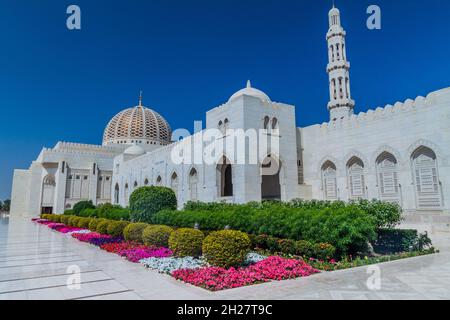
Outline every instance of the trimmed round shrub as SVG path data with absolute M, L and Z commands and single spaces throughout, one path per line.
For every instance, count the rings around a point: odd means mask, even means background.
M 88 226 L 88 229 L 91 231 L 95 232 L 97 228 L 97 226 L 100 222 L 104 220 L 105 219 L 102 219 L 92 218 Z
M 175 256 L 182 257 L 189 257 L 187 256 L 197 257 L 201 256 L 202 252 L 202 244 L 204 239 L 204 235 L 202 231 L 196 229 L 186 228 L 182 228 L 176 230 L 172 232 L 169 238 L 169 247 L 173 252 Z
M 69 221 L 72 216 L 67 215 L 63 215 L 62 217 L 61 215 L 60 221 L 61 219 L 61 223 L 63 223 L 65 225 L 69 225 Z
M 142 239 L 144 243 L 149 246 L 164 247 L 168 248 L 169 242 L 169 238 L 174 229 L 170 227 L 162 225 L 150 225 L 145 228 L 142 235 Z
M 78 222 L 80 219 L 80 217 L 74 216 L 73 216 L 69 219 L 69 223 L 68 225 L 72 227 L 78 227 Z
M 102 234 L 107 234 L 108 232 L 108 227 L 111 222 L 112 221 L 107 220 L 103 220 L 98 223 L 96 228 L 96 232 Z
M 229 230 L 221 230 L 223 231 L 212 232 L 203 242 L 203 254 L 207 261 L 209 263 L 215 266 L 226 268 L 242 265 L 250 251 L 251 242 L 249 236 L 245 233 L 239 231 Z
M 132 222 L 143 222 L 152 223 L 152 219 L 155 214 L 162 210 L 168 209 L 169 210 L 175 210 L 177 207 L 177 201 L 175 193 L 172 189 L 164 187 L 151 186 L 149 187 L 141 187 L 132 192 L 130 199 L 130 210 L 131 212 L 130 217 Z
M 87 218 L 83 217 L 79 219 L 78 223 L 78 227 L 80 228 L 87 229 L 89 228 L 89 224 L 91 220 L 91 218 Z
M 149 225 L 146 223 L 129 223 L 125 228 L 123 232 L 124 237 L 126 241 L 135 241 L 142 242 L 142 236 L 144 229 Z
M 125 228 L 129 225 L 129 222 L 125 221 L 111 221 L 108 225 L 107 229 L 107 233 L 110 235 L 114 237 L 123 237 L 123 232 Z
M 73 214 L 78 216 L 84 210 L 89 208 L 94 209 L 95 209 L 95 207 L 92 202 L 91 200 L 87 201 L 81 201 L 77 203 L 73 206 Z

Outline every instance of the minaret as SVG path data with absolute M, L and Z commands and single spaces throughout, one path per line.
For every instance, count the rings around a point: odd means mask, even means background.
M 350 64 L 347 60 L 345 42 L 346 33 L 341 25 L 340 15 L 340 11 L 334 7 L 329 12 L 329 25 L 330 27 L 326 37 L 328 44 L 329 62 L 327 67 L 327 71 L 329 75 L 330 97 L 330 101 L 328 104 L 328 109 L 330 112 L 330 120 L 333 121 L 352 115 L 355 103 L 351 98 L 349 72 Z

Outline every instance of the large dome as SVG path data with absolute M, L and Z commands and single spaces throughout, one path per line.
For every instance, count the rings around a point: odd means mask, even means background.
M 161 115 L 154 111 L 143 106 L 141 101 L 137 107 L 125 109 L 111 119 L 104 132 L 103 145 L 114 144 L 129 144 L 152 145 L 168 145 L 171 141 L 171 129 L 168 123 Z

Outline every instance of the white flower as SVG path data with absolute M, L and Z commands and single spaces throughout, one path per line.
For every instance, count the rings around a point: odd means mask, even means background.
M 181 269 L 195 269 L 205 267 L 209 265 L 202 259 L 196 259 L 192 257 L 187 257 L 183 258 L 151 258 L 139 260 L 141 264 L 150 269 L 156 270 L 161 273 L 171 274 L 173 271 Z

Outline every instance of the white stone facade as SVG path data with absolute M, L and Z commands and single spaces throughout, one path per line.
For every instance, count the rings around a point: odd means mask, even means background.
M 13 215 L 35 216 L 44 211 L 60 213 L 80 200 L 91 200 L 96 204 L 111 202 L 127 207 L 129 197 L 135 188 L 146 185 L 158 185 L 170 187 L 175 191 L 180 208 L 189 200 L 243 203 L 265 199 L 291 200 L 295 198 L 328 200 L 379 199 L 400 203 L 406 211 L 428 210 L 450 213 L 450 88 L 431 93 L 426 97 L 420 97 L 355 115 L 353 111 L 354 102 L 351 98 L 349 72 L 350 65 L 346 59 L 345 32 L 341 26 L 339 11 L 335 8 L 330 11 L 330 27 L 327 36 L 330 63 L 327 68 L 330 78 L 330 122 L 303 128 L 296 128 L 295 106 L 273 102 L 266 94 L 250 85 L 234 94 L 226 103 L 207 112 L 205 129 L 179 142 L 171 143 L 167 138 L 171 128 L 162 117 L 141 105 L 126 110 L 115 117 L 106 130 L 103 146 L 63 143 L 59 143 L 52 149 L 44 149 L 28 170 L 16 170 L 14 174 L 11 211 Z M 195 149 L 208 147 L 202 138 L 210 129 L 218 129 L 225 144 L 235 138 L 230 132 L 234 130 L 250 131 L 254 129 L 262 133 L 263 139 L 278 139 L 279 148 L 272 151 L 273 145 L 252 164 L 235 162 L 243 157 L 251 158 L 252 147 L 248 145 L 242 153 L 218 152 L 214 163 L 197 162 L 176 164 L 173 155 L 180 147 L 192 141 Z M 269 176 L 261 174 L 268 159 L 274 160 L 278 167 L 274 174 Z

